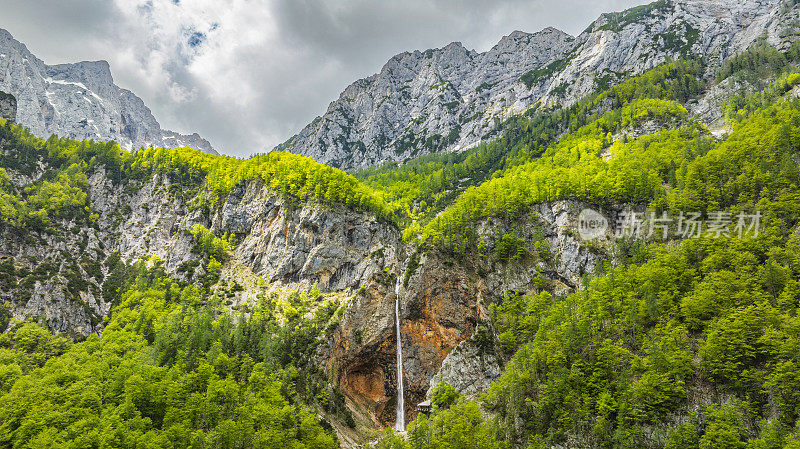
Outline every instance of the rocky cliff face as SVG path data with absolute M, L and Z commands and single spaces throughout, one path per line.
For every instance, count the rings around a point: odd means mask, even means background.
M 325 113 L 277 149 L 292 151 L 344 169 L 362 168 L 390 160 L 400 160 L 433 152 L 462 150 L 490 137 L 498 121 L 539 104 L 570 104 L 596 89 L 628 76 L 639 74 L 671 58 L 677 59 L 690 53 L 704 59 L 713 66 L 745 48 L 762 36 L 779 47 L 794 39 L 800 9 L 789 0 L 693 0 L 687 1 L 662 0 L 620 13 L 604 14 L 576 38 L 551 28 L 533 34 L 515 32 L 503 38 L 495 47 L 484 53 L 467 50 L 458 42 L 439 49 L 406 53 L 393 57 L 378 74 L 355 82 L 347 88 Z
M 13 95 L 0 91 L 0 118 L 2 118 L 14 122 L 16 118 L 17 103 L 16 99 Z
M 63 137 L 101 141 L 114 140 L 127 149 L 154 146 L 173 148 L 187 146 L 206 152 L 215 153 L 210 143 L 196 134 L 186 136 L 162 128 L 142 100 L 131 92 L 115 85 L 107 61 L 83 62 L 50 66 L 38 59 L 21 43 L 17 41 L 6 30 L 0 29 L 0 89 L 15 96 L 17 100 L 17 122 L 27 126 L 37 136 L 46 138 L 53 134 Z
M 234 253 L 236 258 L 266 280 L 307 289 L 316 283 L 322 291 L 348 291 L 357 289 L 382 270 L 397 266 L 402 249 L 398 229 L 369 215 L 340 207 L 334 208 L 317 204 L 309 204 L 301 207 L 275 195 L 257 180 L 237 187 L 217 213 L 212 217 L 211 228 L 221 233 L 235 233 L 239 242 Z
M 463 393 L 472 394 L 483 390 L 501 373 L 502 359 L 489 347 L 483 347 L 480 339 L 473 337 L 487 316 L 488 306 L 511 293 L 524 293 L 542 288 L 543 280 L 554 293 L 566 293 L 580 284 L 582 276 L 593 271 L 601 256 L 608 257 L 613 252 L 608 233 L 592 243 L 581 240 L 576 231 L 577 217 L 585 205 L 571 200 L 540 204 L 527 216 L 514 223 L 514 228 L 526 242 L 543 242 L 541 253 L 532 253 L 520 259 L 498 259 L 492 256 L 459 262 L 451 256 L 432 249 L 411 255 L 411 247 L 397 253 L 409 256 L 400 266 L 389 265 L 390 271 L 376 272 L 351 301 L 335 333 L 330 337 L 322 357 L 336 382 L 354 403 L 356 409 L 370 416 L 377 426 L 394 423 L 397 389 L 395 321 L 394 317 L 395 283 L 399 275 L 401 284 L 399 292 L 407 417 L 414 417 L 416 405 L 429 397 L 432 388 L 441 381 L 449 383 Z M 497 222 L 484 225 L 478 232 L 486 240 L 486 254 L 492 254 L 498 234 L 505 232 L 510 223 Z M 618 211 L 608 211 L 604 213 L 610 223 Z
M 431 380 L 429 388 L 426 394 L 428 398 L 432 397 L 434 388 L 441 383 L 452 386 L 462 394 L 472 395 L 484 392 L 489 389 L 493 381 L 501 375 L 504 362 L 492 349 L 483 347 L 476 340 L 470 339 L 462 342 L 448 354 L 441 364 L 441 368 Z
M 494 126 L 494 117 L 521 111 L 513 89 L 518 79 L 527 72 L 541 68 L 563 58 L 574 44 L 574 39 L 563 32 L 550 28 L 535 34 L 516 32 L 506 37 L 487 53 L 479 53 L 465 48 L 458 42 L 440 49 L 402 53 L 389 60 L 380 73 L 353 83 L 329 107 L 325 114 L 278 148 L 307 155 L 319 161 L 342 168 L 366 167 L 387 160 L 399 160 L 432 152 L 467 147 L 475 143 Z
M 479 281 L 473 278 L 462 268 L 447 264 L 445 259 L 433 253 L 422 256 L 421 264 L 414 274 L 409 274 L 408 281 L 399 291 L 401 327 L 404 362 L 405 397 L 408 416 L 413 416 L 415 406 L 424 399 L 429 382 L 447 355 L 453 348 L 472 334 L 478 319 L 483 313 L 478 309 L 482 294 L 473 288 Z M 394 422 L 397 396 L 396 343 L 394 308 L 396 272 L 377 273 L 353 299 L 329 343 L 329 352 L 325 355 L 331 373 L 338 384 L 356 404 L 357 408 L 369 414 L 377 425 Z
M 114 182 L 103 169 L 98 169 L 89 178 L 89 200 L 91 209 L 99 217 L 90 226 L 65 220 L 53 224 L 52 229 L 20 234 L 12 228 L 2 228 L 0 298 L 7 301 L 10 315 L 16 319 L 37 318 L 55 330 L 81 338 L 103 330 L 102 320 L 112 308 L 105 291 L 113 287 L 114 253 L 124 262 L 158 256 L 168 274 L 180 279 L 191 280 L 186 270 L 200 258 L 190 231 L 198 223 L 220 235 L 236 233 L 238 243 L 230 263 L 277 286 L 307 290 L 315 284 L 324 292 L 333 291 L 352 292 L 379 272 L 396 266 L 401 248 L 397 227 L 342 207 L 294 203 L 264 186 L 262 181 L 254 180 L 238 185 L 221 206 L 214 208 L 192 206 L 197 191 L 188 186 L 179 186 L 166 176 L 156 175 L 152 179 L 121 184 Z M 48 168 L 39 162 L 40 171 L 26 176 L 9 169 L 9 177 L 16 183 L 26 184 L 41 177 Z M 197 274 L 202 274 L 203 267 L 196 266 Z

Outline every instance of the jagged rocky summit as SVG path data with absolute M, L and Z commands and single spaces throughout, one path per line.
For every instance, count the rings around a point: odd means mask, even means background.
M 109 64 L 105 61 L 80 62 L 72 64 L 47 65 L 31 53 L 25 45 L 14 39 L 8 31 L 0 28 L 0 90 L 14 96 L 17 102 L 16 121 L 26 126 L 37 136 L 46 138 L 53 134 L 63 137 L 101 141 L 114 140 L 127 149 L 155 146 L 171 148 L 188 146 L 202 151 L 217 154 L 210 143 L 197 134 L 185 135 L 163 129 L 143 101 L 133 93 L 114 84 Z
M 775 46 L 782 47 L 789 39 L 798 16 L 798 7 L 788 0 L 661 0 L 619 13 L 604 14 L 576 38 L 551 27 L 532 34 L 516 31 L 504 37 L 489 51 L 479 53 L 455 42 L 439 49 L 402 53 L 390 59 L 378 74 L 354 82 L 330 105 L 325 113 L 276 149 L 294 152 L 343 169 L 356 169 L 436 152 L 464 150 L 492 137 L 500 121 L 539 105 L 570 104 L 596 89 L 643 72 L 668 60 L 694 54 L 710 63 L 709 70 L 762 37 Z

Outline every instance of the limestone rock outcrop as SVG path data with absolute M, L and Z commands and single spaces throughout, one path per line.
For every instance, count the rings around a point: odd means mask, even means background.
M 47 65 L 29 51 L 25 45 L 14 39 L 8 31 L 0 28 L 0 90 L 15 96 L 17 101 L 17 122 L 27 127 L 37 136 L 45 139 L 54 134 L 63 137 L 101 141 L 114 140 L 126 149 L 155 146 L 174 148 L 188 146 L 204 152 L 216 153 L 210 143 L 196 134 L 184 135 L 163 129 L 143 101 L 133 93 L 114 84 L 109 64 L 105 61 L 87 61 L 71 64 Z
M 487 391 L 492 382 L 502 374 L 503 360 L 494 352 L 482 347 L 471 338 L 461 343 L 451 351 L 442 363 L 441 368 L 431 380 L 426 396 L 431 399 L 435 387 L 441 383 L 452 386 L 460 393 L 470 395 Z

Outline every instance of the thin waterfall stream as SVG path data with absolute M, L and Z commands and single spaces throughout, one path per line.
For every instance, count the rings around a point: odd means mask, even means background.
M 395 427 L 398 432 L 405 432 L 404 388 L 403 377 L 403 363 L 401 337 L 399 309 L 399 294 L 402 276 L 398 276 L 395 288 L 395 302 L 396 322 L 397 354 L 397 386 L 398 390 L 396 416 L 396 423 Z

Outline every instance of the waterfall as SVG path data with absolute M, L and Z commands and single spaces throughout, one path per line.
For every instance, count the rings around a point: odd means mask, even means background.
M 395 288 L 395 301 L 396 323 L 397 350 L 397 383 L 398 393 L 397 398 L 396 421 L 395 429 L 399 432 L 405 432 L 405 426 L 404 392 L 403 377 L 403 363 L 400 328 L 399 303 L 399 293 L 402 276 L 398 276 Z

